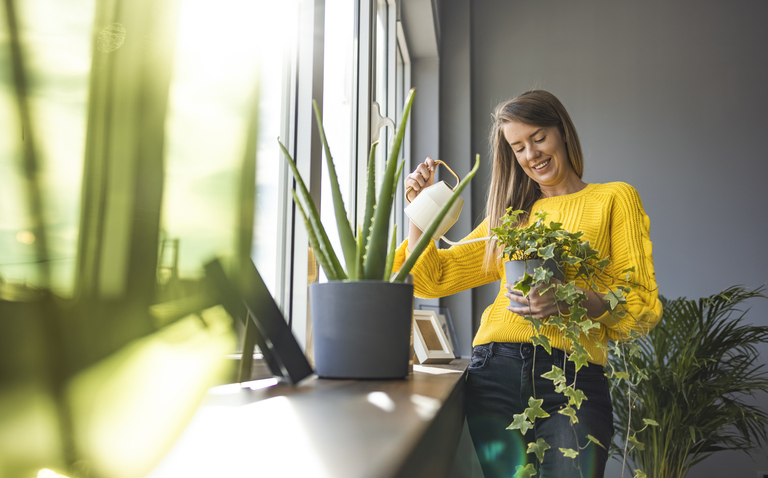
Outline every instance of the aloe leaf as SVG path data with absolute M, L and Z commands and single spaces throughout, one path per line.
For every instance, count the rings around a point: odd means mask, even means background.
M 365 213 L 362 230 L 362 235 L 358 238 L 362 243 L 362 252 L 366 250 L 371 230 L 376 201 L 375 194 L 366 194 L 366 202 Z M 367 177 L 367 191 L 375 191 L 375 152 L 379 142 L 375 142 L 372 146 L 370 151 L 368 164 Z
M 348 271 L 350 276 L 356 276 L 355 267 L 356 247 L 354 234 L 348 219 L 335 168 L 325 133 L 320 112 L 317 103 L 313 99 L 313 107 L 321 141 L 324 147 L 332 194 L 336 221 L 339 237 Z
M 391 282 L 402 282 L 407 276 L 421 254 L 427 246 L 437 228 L 462 191 L 476 173 L 480 164 L 480 156 L 478 154 L 473 168 L 462 180 L 456 188 L 450 198 L 423 233 L 421 237 L 413 249 L 410 255 Z
M 394 226 L 388 253 L 387 258 L 384 276 L 383 280 L 388 281 L 392 273 L 396 248 L 397 228 L 396 223 Z
M 407 100 L 392 148 L 379 195 L 379 199 L 377 203 L 364 264 L 365 270 L 365 278 L 377 280 L 383 275 L 385 266 L 387 245 L 394 184 L 396 179 L 395 174 L 398 168 L 397 160 L 405 133 L 405 129 L 416 89 L 411 89 L 408 96 Z M 367 194 L 375 194 L 374 190 L 368 189 Z
M 326 256 L 328 263 L 333 269 L 328 269 L 323 266 L 327 276 L 329 271 L 341 278 L 336 280 L 343 280 L 347 277 L 331 245 L 321 221 L 316 207 L 298 171 L 297 167 L 290 154 L 283 144 L 278 139 L 278 142 L 291 168 L 302 195 L 307 205 L 307 216 L 310 226 L 307 230 L 313 230 L 318 240 L 318 247 L 317 252 Z
M 363 270 L 363 241 L 359 238 L 363 238 L 363 231 L 362 226 L 358 225 L 358 240 L 356 244 L 356 255 L 355 262 L 356 266 L 354 276 L 351 272 L 349 275 L 349 279 L 354 281 L 359 280 L 362 274 Z
M 318 239 L 302 206 L 296 194 L 295 190 L 291 190 L 294 200 L 294 201 L 305 223 L 308 234 L 310 244 L 314 251 L 316 251 L 315 256 L 325 272 L 329 280 L 340 280 L 338 270 L 334 269 L 328 257 L 322 251 Z

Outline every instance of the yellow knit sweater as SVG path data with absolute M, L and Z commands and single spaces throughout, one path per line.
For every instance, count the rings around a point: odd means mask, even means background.
M 588 336 L 582 335 L 580 341 L 590 354 L 590 361 L 602 365 L 606 364 L 608 352 L 597 344 L 606 345 L 609 340 L 619 341 L 628 339 L 628 328 L 646 334 L 659 320 L 663 311 L 658 296 L 652 257 L 652 246 L 649 236 L 649 219 L 643 209 L 640 197 L 633 187 L 624 183 L 617 182 L 604 184 L 589 184 L 577 193 L 538 200 L 532 207 L 532 212 L 544 211 L 548 213 L 547 220 L 561 223 L 570 232 L 583 231 L 585 240 L 612 262 L 602 279 L 609 286 L 626 285 L 622 271 L 635 266 L 631 281 L 638 284 L 628 296 L 623 317 L 614 318 L 609 311 L 599 318 L 602 326 L 591 330 Z M 486 242 L 479 242 L 440 250 L 431 242 L 413 268 L 415 295 L 422 298 L 439 298 L 501 279 L 499 291 L 494 302 L 485 309 L 473 345 L 495 342 L 529 342 L 533 332 L 532 326 L 520 316 L 507 310 L 510 300 L 504 297 L 506 280 L 502 259 L 493 270 L 484 272 L 482 266 Z M 542 329 L 554 347 L 565 349 L 570 348 L 556 327 L 550 326 Z M 407 257 L 408 239 L 397 248 L 393 270 L 398 270 Z M 464 239 L 488 236 L 488 219 Z M 575 268 L 565 269 L 565 281 L 573 280 Z M 576 286 L 587 288 L 586 284 L 577 279 Z

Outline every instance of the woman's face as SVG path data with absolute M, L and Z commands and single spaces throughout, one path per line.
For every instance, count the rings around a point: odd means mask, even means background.
M 565 183 L 578 177 L 574 171 L 569 160 L 564 140 L 557 126 L 545 127 L 534 126 L 512 121 L 504 124 L 502 128 L 505 139 L 510 146 L 519 164 L 525 173 L 542 187 L 554 187 Z

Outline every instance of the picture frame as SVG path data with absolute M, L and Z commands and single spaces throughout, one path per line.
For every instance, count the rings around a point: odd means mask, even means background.
M 455 358 L 461 358 L 460 349 L 458 339 L 451 316 L 449 308 L 441 306 L 433 305 L 419 304 L 418 308 L 422 310 L 431 310 L 436 313 L 446 335 L 450 340 Z
M 449 363 L 455 358 L 450 340 L 445 333 L 436 313 L 431 310 L 427 310 L 415 309 L 414 314 L 413 333 L 414 351 L 418 359 L 421 364 L 444 364 Z
M 217 258 L 205 265 L 206 276 L 212 288 L 218 295 L 224 308 L 232 318 L 247 323 L 249 316 L 255 326 L 254 337 L 273 376 L 278 379 L 294 385 L 312 374 L 313 370 L 292 333 L 284 317 L 252 261 L 243 265 L 242 274 L 238 282 L 227 274 Z M 246 361 L 251 357 L 244 357 Z

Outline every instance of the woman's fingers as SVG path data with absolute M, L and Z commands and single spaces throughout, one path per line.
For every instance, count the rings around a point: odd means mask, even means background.
M 433 176 L 435 164 L 434 160 L 431 158 L 427 158 L 424 162 L 419 164 L 415 170 L 407 176 L 404 183 L 407 189 L 409 187 L 413 189 L 413 191 L 409 193 L 408 198 L 411 202 L 424 189 L 433 184 Z

